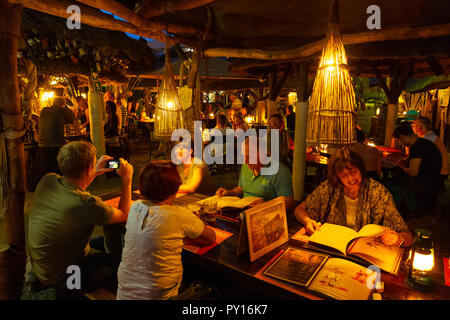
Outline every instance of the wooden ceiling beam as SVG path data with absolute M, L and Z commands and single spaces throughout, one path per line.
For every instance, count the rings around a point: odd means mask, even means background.
M 137 14 L 129 8 L 118 2 L 113 0 L 76 0 L 79 2 L 98 9 L 107 11 L 123 19 L 139 28 L 144 30 L 155 31 L 166 31 L 170 33 L 175 33 L 194 34 L 196 35 L 203 31 L 199 29 L 192 26 L 183 26 L 171 24 L 167 24 L 167 27 L 164 23 L 156 22 L 143 18 L 142 16 Z
M 210 3 L 216 0 L 179 0 L 177 1 L 172 1 L 162 2 L 157 6 L 154 5 L 154 2 L 150 1 L 145 1 L 145 4 L 135 12 L 146 18 L 151 18 L 164 15 L 166 11 L 168 12 L 179 11 L 183 11 L 193 9 Z
M 116 19 L 110 15 L 102 12 L 97 9 L 77 3 L 67 1 L 49 0 L 44 1 L 36 0 L 8 0 L 9 3 L 14 4 L 20 4 L 27 8 L 67 19 L 71 14 L 67 13 L 67 8 L 71 5 L 76 5 L 80 7 L 81 13 L 80 17 L 82 23 L 95 27 L 115 31 L 126 32 L 144 37 L 149 38 L 163 42 L 179 42 L 194 46 L 197 43 L 194 38 L 188 38 L 176 36 L 169 39 L 162 31 L 167 28 L 160 23 L 150 22 L 154 29 L 142 29 L 128 22 Z M 181 26 L 177 26 L 177 28 L 169 26 L 169 32 L 173 32 L 178 31 L 183 33 L 187 33 Z
M 443 66 L 437 61 L 436 57 L 432 56 L 426 58 L 427 63 L 429 64 L 434 73 L 438 76 L 442 75 L 443 73 Z
M 342 40 L 345 45 L 359 44 L 384 41 L 403 40 L 437 37 L 450 35 L 450 22 L 444 24 L 434 25 L 414 28 L 408 27 L 385 29 L 349 34 L 342 34 Z M 204 51 L 205 57 L 229 57 L 264 60 L 293 60 L 307 57 L 319 52 L 323 49 L 324 39 L 293 49 L 287 50 L 265 50 L 253 49 L 231 48 L 209 48 Z

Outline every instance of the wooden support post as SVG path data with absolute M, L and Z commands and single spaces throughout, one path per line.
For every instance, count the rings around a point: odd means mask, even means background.
M 396 125 L 398 114 L 398 99 L 410 74 L 412 70 L 412 65 L 408 64 L 403 64 L 399 63 L 394 66 L 390 72 L 391 76 L 389 86 L 386 82 L 378 69 L 374 67 L 374 72 L 376 76 L 378 81 L 385 92 L 388 99 L 388 106 L 385 131 L 384 144 L 387 147 L 391 147 L 392 137 Z
M 90 129 L 90 134 L 91 140 L 97 150 L 97 159 L 105 154 L 105 139 L 104 135 L 103 98 L 102 93 L 97 91 L 94 83 L 90 76 L 89 81 L 88 105 L 89 109 Z
M 385 133 L 384 146 L 388 147 L 392 147 L 392 139 L 393 133 L 395 129 L 396 124 L 398 115 L 398 103 L 388 103 L 387 108 L 387 113 L 386 122 Z
M 294 196 L 294 201 L 303 201 L 305 194 L 304 187 L 305 183 L 306 165 L 306 133 L 307 123 L 308 105 L 307 101 L 308 97 L 308 66 L 303 63 L 294 65 L 294 74 L 298 100 L 296 105 L 295 128 L 294 144 L 293 165 L 292 180 Z
M 292 64 L 289 64 L 282 74 L 281 78 L 277 81 L 277 69 L 273 70 L 270 74 L 270 89 L 268 105 L 268 118 L 273 114 L 279 113 L 278 112 L 277 104 L 276 100 L 280 93 L 284 85 L 292 70 Z
M 20 35 L 20 29 L 22 13 L 22 6 L 9 4 L 7 0 L 0 0 L 0 68 L 1 72 L 0 83 L 0 136 L 2 148 L 0 157 L 2 164 L 2 181 L 1 185 L 6 185 L 6 188 L 0 188 L 0 204 L 5 204 L 6 208 L 2 205 L 1 212 L 4 216 L 6 235 L 6 244 L 0 246 L 0 300 L 11 299 L 19 299 L 22 291 L 24 278 L 26 257 L 25 250 L 24 212 L 26 176 L 25 178 L 25 170 L 24 149 L 21 132 L 24 128 L 18 85 L 17 64 L 18 39 Z

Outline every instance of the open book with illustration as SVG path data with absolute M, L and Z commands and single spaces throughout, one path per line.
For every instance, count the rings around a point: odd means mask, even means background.
M 308 291 L 313 291 L 332 298 L 340 300 L 367 300 L 371 293 L 374 281 L 376 278 L 374 272 L 353 262 L 343 259 L 331 257 L 327 255 L 306 250 L 290 247 L 265 269 L 263 273 L 265 280 L 272 278 L 277 280 L 268 280 L 271 282 L 282 287 L 285 286 L 283 282 L 296 286 L 307 288 Z
M 329 253 L 330 249 L 338 252 L 345 256 L 359 258 L 358 263 L 361 259 L 367 262 L 376 265 L 381 269 L 392 274 L 397 274 L 403 253 L 403 248 L 392 246 L 386 246 L 381 242 L 380 235 L 389 228 L 373 224 L 366 225 L 357 232 L 347 227 L 333 224 L 326 223 L 321 226 L 319 230 L 309 237 L 309 241 L 306 247 L 312 248 L 320 250 L 324 250 Z
M 263 198 L 255 197 L 246 197 L 242 198 L 231 196 L 224 196 L 220 197 L 217 195 L 198 201 L 199 205 L 207 201 L 216 201 L 217 203 L 218 209 L 229 208 L 243 209 L 249 206 L 253 203 L 257 201 L 262 199 Z

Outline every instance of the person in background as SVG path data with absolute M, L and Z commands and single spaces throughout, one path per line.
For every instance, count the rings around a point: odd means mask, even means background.
M 126 97 L 127 103 L 127 110 L 129 114 L 135 114 L 136 112 L 136 102 L 134 96 L 133 98 L 133 93 L 130 89 L 127 93 L 127 99 Z
M 286 200 L 286 211 L 290 212 L 294 207 L 292 184 L 292 176 L 290 170 L 280 161 L 277 173 L 270 175 L 261 175 L 261 168 L 270 166 L 270 162 L 266 165 L 262 164 L 266 159 L 262 161 L 259 150 L 261 142 L 261 139 L 256 139 L 256 145 L 250 150 L 251 143 L 249 138 L 247 137 L 242 145 L 242 151 L 244 158 L 244 164 L 242 164 L 240 174 L 238 186 L 230 190 L 221 187 L 216 191 L 216 195 L 223 196 L 232 196 L 247 197 L 249 196 L 260 197 L 267 201 L 271 200 L 280 196 L 284 196 Z M 257 156 L 256 163 L 250 163 L 250 151 L 257 151 Z
M 232 94 L 230 96 L 231 105 L 231 109 L 234 110 L 234 113 L 237 114 L 241 113 L 242 106 L 242 102 L 236 95 Z
M 65 99 L 61 97 L 55 97 L 53 101 L 52 106 L 43 108 L 40 115 L 38 126 L 38 152 L 37 150 L 35 161 L 37 168 L 33 173 L 33 181 L 32 185 L 36 186 L 39 181 L 45 174 L 50 172 L 61 173 L 58 167 L 57 160 L 57 155 L 60 149 L 66 142 L 65 138 L 64 125 L 75 122 L 75 115 L 73 111 L 69 109 L 66 105 Z
M 366 138 L 364 131 L 356 129 L 356 136 L 357 142 L 350 147 L 350 149 L 360 156 L 363 160 L 365 165 L 367 178 L 368 177 L 376 180 L 380 180 L 381 168 L 381 164 L 382 156 L 378 149 L 365 144 Z
M 446 188 L 445 181 L 447 180 L 449 172 L 448 153 L 444 144 L 439 138 L 432 130 L 431 122 L 428 118 L 420 116 L 414 121 L 412 127 L 413 130 L 416 135 L 421 138 L 426 139 L 434 143 L 439 150 L 441 154 L 442 162 L 442 166 L 440 174 L 440 179 L 439 184 L 442 192 L 446 192 Z
M 109 101 L 113 103 L 117 106 L 116 101 L 115 95 L 111 91 L 107 91 L 104 96 L 105 109 L 107 108 L 106 103 Z M 122 126 L 122 117 L 120 108 L 115 107 L 117 108 L 115 110 L 117 117 L 118 124 L 117 122 L 117 124 L 119 132 L 121 132 Z
M 208 195 L 214 195 L 214 190 L 216 190 L 216 183 L 210 174 L 207 166 L 202 159 L 194 158 L 194 140 L 190 138 L 190 143 L 186 144 L 181 143 L 176 146 L 176 152 L 177 160 L 182 161 L 177 167 L 178 172 L 181 179 L 182 183 L 178 191 L 180 193 L 198 193 Z
M 240 114 L 235 114 L 234 119 L 234 123 L 233 127 L 235 131 L 236 130 L 242 129 L 244 132 L 248 130 L 249 129 L 249 125 L 244 120 L 242 115 Z
M 87 100 L 83 97 L 79 95 L 76 99 L 78 107 L 78 111 L 77 118 L 78 118 L 80 122 L 81 128 L 86 128 L 86 132 L 89 132 L 89 112 Z
M 279 156 L 280 161 L 287 165 L 291 163 L 292 154 L 291 153 L 291 144 L 293 149 L 293 144 L 285 127 L 282 115 L 278 114 L 274 114 L 270 116 L 268 123 L 269 130 L 267 134 L 268 142 L 268 150 L 271 150 L 271 137 L 270 130 L 279 129 Z
M 182 183 L 175 165 L 170 161 L 155 161 L 146 164 L 139 173 L 138 188 L 143 199 L 137 201 L 132 205 L 126 227 L 125 242 L 118 272 L 118 281 L 117 300 L 155 299 L 167 299 L 178 294 L 183 275 L 183 270 L 181 254 L 185 239 L 190 238 L 202 246 L 213 243 L 216 239 L 215 232 L 207 226 L 193 213 L 188 209 L 173 204 L 180 185 Z
M 66 287 L 67 268 L 71 265 L 78 265 L 81 269 L 81 285 L 84 291 L 89 291 L 95 288 L 95 280 L 99 280 L 107 274 L 97 273 L 97 268 L 104 265 L 113 268 L 109 275 L 114 274 L 119 262 L 117 258 L 121 253 L 120 224 L 126 222 L 131 203 L 131 190 L 133 167 L 124 160 L 120 158 L 120 167 L 116 171 L 122 180 L 122 188 L 119 204 L 117 208 L 109 206 L 100 199 L 86 191 L 88 187 L 96 177 L 106 172 L 114 170 L 105 168 L 106 161 L 113 159 L 109 156 L 103 156 L 97 161 L 96 157 L 97 151 L 94 145 L 85 141 L 75 141 L 64 145 L 59 152 L 57 160 L 62 176 L 54 173 L 50 173 L 44 176 L 39 183 L 33 196 L 29 219 L 28 240 L 32 273 L 37 278 L 36 289 L 52 287 L 58 292 L 63 292 Z M 95 225 L 104 225 L 106 255 L 91 250 L 88 243 Z
M 295 134 L 295 112 L 293 111 L 293 107 L 292 105 L 288 105 L 287 107 L 286 116 L 287 128 L 290 136 L 292 140 L 294 140 Z
M 409 147 L 409 157 L 405 161 L 401 160 L 397 165 L 401 168 L 406 175 L 403 175 L 405 184 L 405 187 L 413 188 L 416 191 L 416 195 L 425 194 L 427 190 L 434 190 L 440 179 L 440 174 L 442 166 L 442 158 L 439 150 L 434 143 L 426 139 L 417 137 L 409 125 L 399 125 L 394 131 L 393 135 L 401 144 Z
M 117 108 L 115 103 L 107 100 L 106 105 L 106 111 L 107 117 L 106 122 L 104 126 L 104 130 L 105 140 L 107 145 L 116 146 L 119 142 L 119 118 L 116 111 Z
M 122 128 L 121 135 L 124 134 L 125 134 L 128 124 L 128 113 L 127 106 L 126 93 L 124 93 L 123 92 L 122 97 L 120 100 L 120 105 L 119 103 L 121 114 L 122 124 Z
M 227 123 L 227 119 L 225 115 L 221 113 L 219 113 L 216 117 L 216 124 L 215 129 L 221 130 L 220 131 L 225 137 L 226 133 Z
M 393 177 L 383 182 L 393 195 L 395 203 L 405 217 L 410 218 L 422 215 L 426 212 L 429 201 L 434 193 L 439 190 L 440 173 L 442 165 L 441 155 L 439 149 L 429 140 L 417 137 L 409 125 L 403 124 L 397 127 L 394 131 L 393 136 L 400 144 L 409 147 L 409 154 L 406 159 L 402 159 L 397 162 L 397 172 L 393 172 Z
M 366 176 L 364 161 L 354 152 L 346 148 L 341 148 L 331 157 L 328 164 L 328 179 L 319 185 L 295 210 L 295 218 L 304 225 L 307 233 L 312 234 L 320 229 L 321 224 L 328 223 L 343 225 L 358 231 L 367 224 L 377 224 L 390 228 L 381 235 L 381 239 L 385 245 L 408 246 L 412 244 L 412 235 L 402 217 L 397 210 L 391 194 L 382 184 Z

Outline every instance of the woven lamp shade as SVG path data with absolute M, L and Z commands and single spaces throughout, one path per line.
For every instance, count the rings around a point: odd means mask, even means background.
M 173 130 L 185 128 L 182 106 L 181 106 L 178 94 L 177 88 L 175 83 L 173 70 L 170 61 L 168 46 L 166 44 L 165 70 L 164 68 L 161 86 L 158 92 L 158 97 L 155 114 L 154 137 L 163 140 L 170 140 Z
M 331 10 L 327 34 L 312 92 L 308 113 L 307 139 L 307 144 L 314 146 L 322 144 L 330 144 L 335 146 L 339 146 L 349 144 L 356 142 L 356 108 L 355 95 L 351 78 L 347 68 L 347 59 L 342 40 L 340 35 L 338 13 L 338 1 L 332 0 Z

